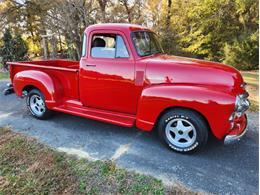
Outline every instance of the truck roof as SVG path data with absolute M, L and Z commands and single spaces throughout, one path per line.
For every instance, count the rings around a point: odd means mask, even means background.
M 96 24 L 88 26 L 85 30 L 85 32 L 95 30 L 109 29 L 110 30 L 120 30 L 124 31 L 126 30 L 130 31 L 143 30 L 150 30 L 149 28 L 139 25 L 134 24 L 122 23 L 103 23 L 99 24 Z

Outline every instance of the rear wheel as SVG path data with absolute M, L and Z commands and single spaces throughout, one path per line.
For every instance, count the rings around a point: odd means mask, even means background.
M 49 118 L 52 113 L 52 111 L 51 111 L 46 107 L 44 95 L 37 89 L 32 89 L 28 94 L 26 99 L 27 107 L 33 116 L 38 119 L 45 119 Z
M 162 141 L 167 144 L 170 148 L 177 152 L 184 153 L 188 153 L 196 151 L 207 143 L 208 135 L 208 125 L 200 115 L 196 111 L 185 109 L 178 108 L 167 111 L 159 120 L 158 127 L 159 135 Z

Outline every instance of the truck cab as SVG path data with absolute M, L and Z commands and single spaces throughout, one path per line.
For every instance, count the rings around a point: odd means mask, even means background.
M 106 29 L 103 25 L 97 25 L 87 28 L 84 34 L 82 57 L 80 63 L 80 72 L 79 76 L 80 90 L 80 98 L 82 103 L 86 106 L 104 109 L 119 112 L 131 114 L 136 114 L 138 101 L 143 87 L 143 82 L 137 83 L 138 79 L 143 81 L 144 79 L 140 73 L 136 74 L 136 58 L 131 41 L 131 33 L 130 28 L 125 28 L 115 25 L 107 25 Z

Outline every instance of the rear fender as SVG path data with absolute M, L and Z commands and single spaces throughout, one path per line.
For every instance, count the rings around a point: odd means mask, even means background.
M 230 130 L 229 118 L 234 109 L 235 97 L 225 91 L 218 91 L 214 90 L 214 87 L 194 86 L 188 85 L 175 85 L 162 84 L 158 85 L 155 85 L 144 89 L 140 98 L 138 107 L 136 125 L 139 128 L 148 131 L 152 130 L 157 121 L 162 113 L 166 110 L 170 108 L 178 107 L 182 107 L 194 110 L 201 114 L 207 121 L 209 125 L 212 132 L 217 138 L 222 139 L 225 134 Z
M 32 86 L 39 89 L 44 95 L 45 97 L 45 101 L 48 108 L 49 108 L 53 107 L 56 103 L 55 94 L 55 89 L 53 81 L 49 75 L 43 72 L 34 70 L 25 70 L 27 71 L 22 71 L 17 73 L 14 77 L 13 80 L 13 84 L 15 92 L 17 96 L 22 97 L 23 90 L 28 86 Z

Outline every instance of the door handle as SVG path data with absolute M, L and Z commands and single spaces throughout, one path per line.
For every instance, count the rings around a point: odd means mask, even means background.
M 90 67 L 96 67 L 96 65 L 88 64 L 84 65 Z

